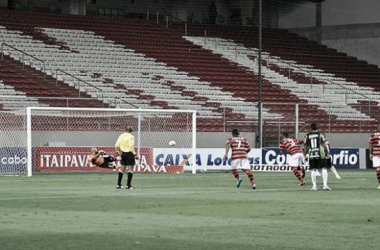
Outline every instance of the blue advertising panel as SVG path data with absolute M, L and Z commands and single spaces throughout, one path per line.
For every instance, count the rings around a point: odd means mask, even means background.
M 16 169 L 19 171 L 23 169 L 27 170 L 27 149 L 24 147 L 4 147 L 0 148 L 0 173 L 4 174 L 9 173 L 14 173 Z
M 360 165 L 360 159 L 359 148 L 331 148 L 332 161 L 332 165 L 336 167 L 337 168 L 358 169 L 359 169 Z

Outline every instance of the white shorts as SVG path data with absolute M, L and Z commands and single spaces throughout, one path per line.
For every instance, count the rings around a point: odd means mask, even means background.
M 374 169 L 375 168 L 380 167 L 380 157 L 378 156 L 373 156 L 372 161 Z
M 291 155 L 289 156 L 288 161 L 288 165 L 292 167 L 295 167 L 302 166 L 303 160 L 303 153 L 295 153 L 297 154 Z
M 249 162 L 247 158 L 243 159 L 236 159 L 231 161 L 231 169 L 249 169 L 251 168 Z

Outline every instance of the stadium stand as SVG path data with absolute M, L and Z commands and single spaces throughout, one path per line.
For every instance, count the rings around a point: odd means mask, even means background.
M 100 37 L 93 39 L 93 32 L 78 30 L 73 30 L 69 31 L 61 29 L 44 29 L 44 31 L 62 39 L 67 39 L 70 43 L 74 45 L 75 49 L 68 52 L 60 50 L 59 53 L 54 49 L 55 44 L 51 45 L 47 48 L 46 42 L 42 43 L 34 43 L 33 53 L 40 58 L 49 61 L 48 70 L 49 74 L 49 67 L 53 68 L 58 67 L 75 74 L 80 73 L 82 78 L 87 77 L 85 79 L 95 85 L 99 84 L 104 88 L 108 83 L 107 94 L 113 94 L 113 91 L 120 90 L 126 90 L 128 94 L 136 95 L 127 102 L 129 103 L 133 102 L 141 107 L 142 104 L 158 105 L 167 108 L 197 108 L 201 114 L 203 113 L 208 116 L 214 116 L 218 113 L 225 112 L 225 116 L 235 117 L 239 119 L 247 117 L 257 117 L 257 109 L 254 104 L 244 102 L 242 98 L 233 97 L 230 93 L 221 91 L 218 87 L 214 87 L 205 82 L 201 82 L 193 77 L 189 77 L 182 72 L 179 72 L 172 68 L 167 67 L 163 64 L 154 62 L 151 58 L 147 58 L 130 50 L 123 50 L 119 46 L 113 45 L 113 41 L 105 41 Z M 123 68 L 120 72 L 115 72 L 115 67 L 114 62 L 116 54 L 122 51 L 124 55 L 119 61 Z M 102 60 L 101 67 L 98 65 L 83 65 L 87 62 L 99 62 L 99 58 L 110 53 L 110 49 L 116 52 L 107 60 Z M 100 54 L 93 51 L 99 51 L 101 46 L 104 49 L 106 42 L 110 45 Z M 229 99 L 228 106 L 233 106 L 235 109 L 223 107 L 222 101 L 224 102 Z M 28 48 L 30 41 L 24 41 L 24 45 L 18 44 L 24 48 Z M 119 92 L 119 98 L 126 96 L 126 91 Z M 56 41 L 55 37 L 44 35 L 39 37 L 50 37 L 52 41 Z M 14 25 L 10 27 L 25 30 L 25 28 Z M 80 39 L 87 41 L 87 44 L 81 43 Z M 68 47 L 66 43 L 60 41 L 60 49 L 64 43 Z M 209 95 L 207 97 L 198 94 L 200 93 Z M 24 36 L 19 40 L 24 40 L 28 38 Z M 274 115 L 268 114 L 268 116 L 278 117 L 278 115 Z M 180 99 L 173 102 L 169 99 Z M 89 57 L 83 59 L 84 54 Z M 98 69 L 103 72 L 94 72 Z M 222 119 L 213 119 L 214 122 Z M 82 53 L 77 53 L 79 48 Z M 30 28 L 26 29 L 30 34 Z M 139 84 L 136 87 L 136 80 Z M 12 19 L 7 19 L 8 23 Z M 71 18 L 67 20 L 71 23 Z M 98 47 L 96 42 L 100 42 Z M 85 50 L 90 50 L 87 54 Z M 208 128 L 210 123 L 206 123 Z M 186 106 L 186 102 L 190 104 Z M 240 110 L 240 114 L 236 112 Z M 142 87 L 145 89 L 138 89 Z M 75 60 L 81 58 L 81 60 Z
M 301 99 L 305 100 L 309 103 L 315 105 L 311 108 L 315 108 L 317 104 L 321 109 L 310 110 L 319 116 L 324 110 L 326 114 L 331 115 L 340 119 L 369 120 L 368 116 L 352 108 L 347 103 L 356 102 L 365 96 L 370 98 L 377 99 L 379 95 L 375 95 L 366 87 L 365 91 L 363 87 L 359 87 L 354 83 L 343 82 L 341 79 L 336 79 L 331 76 L 325 76 L 328 74 L 315 69 L 308 65 L 303 65 L 302 68 L 293 62 L 271 57 L 267 52 L 264 56 L 265 60 L 262 69 L 264 77 L 272 82 L 280 83 L 284 87 Z M 257 58 L 257 52 L 253 51 L 229 41 L 222 39 L 213 39 L 213 43 L 217 43 L 217 47 L 212 43 L 204 44 L 204 39 L 197 37 L 187 37 L 187 39 L 204 46 L 210 49 L 214 49 L 215 53 L 220 53 L 230 60 L 238 63 L 254 71 L 258 71 L 256 67 L 257 63 L 250 60 Z M 346 97 L 346 90 L 352 91 Z
M 349 102 L 344 106 L 350 106 L 369 116 L 370 120 L 361 115 L 356 117 L 360 120 L 364 118 L 367 122 L 356 122 L 347 129 L 342 129 L 342 125 L 346 123 L 352 123 L 352 117 L 348 120 L 336 120 L 336 127 L 332 130 L 337 132 L 348 131 L 361 131 L 361 125 L 365 125 L 366 128 L 372 128 L 376 125 L 378 102 L 374 101 L 379 99 L 378 87 L 380 86 L 379 79 L 373 76 L 378 75 L 380 71 L 378 67 L 358 60 L 343 53 L 338 52 L 294 34 L 290 33 L 286 30 L 265 28 L 263 31 L 263 51 L 268 54 L 267 61 L 263 61 L 263 64 L 274 70 L 277 68 L 277 73 L 288 74 L 291 69 L 290 78 L 300 77 L 300 72 L 312 72 L 313 77 L 303 84 L 312 83 L 314 88 L 321 84 L 321 82 L 326 82 L 322 88 L 335 90 L 329 98 L 319 98 L 325 102 L 332 99 L 338 99 L 339 94 L 343 94 L 347 96 L 346 98 L 356 100 L 350 104 Z M 236 45 L 239 44 L 250 52 L 257 51 L 258 43 L 258 33 L 257 29 L 250 27 L 233 27 L 213 25 L 197 24 L 187 25 L 186 35 L 196 37 L 199 45 L 203 43 L 206 38 L 209 42 L 206 48 L 219 48 L 224 43 L 219 40 L 227 41 L 231 45 L 228 58 L 234 58 L 236 53 Z M 184 35 L 184 23 L 172 23 L 170 27 Z M 364 80 L 369 78 L 362 78 L 363 73 L 370 75 L 371 84 L 365 84 Z M 342 89 L 342 85 L 349 89 L 347 94 Z M 332 66 L 336 58 L 337 68 Z M 363 108 L 363 104 L 371 104 L 371 107 L 367 106 Z M 332 85 L 326 84 L 332 81 L 336 83 Z M 328 109 L 334 108 L 334 106 L 328 105 Z M 238 48 L 238 53 L 245 52 Z M 280 81 L 282 86 L 286 82 Z M 336 69 L 345 69 L 337 72 Z M 320 79 L 314 79 L 316 75 Z M 356 113 L 351 109 L 350 113 Z M 297 74 L 291 72 L 296 70 Z M 280 64 L 273 64 L 274 61 Z M 220 49 L 216 53 L 221 53 Z M 285 67 L 281 63 L 285 62 Z M 346 75 L 341 73 L 346 71 Z M 331 117 L 334 121 L 336 117 Z
M 334 49 L 329 48 L 324 45 L 311 41 L 292 33 L 290 33 L 286 30 L 265 28 L 263 31 L 263 50 L 274 56 L 278 56 L 284 60 L 291 60 L 296 62 L 301 65 L 311 65 L 316 69 L 320 69 L 327 73 L 332 73 L 334 76 L 343 78 L 348 82 L 354 82 L 361 86 L 373 88 L 376 92 L 380 91 L 380 70 L 376 65 L 371 65 L 364 61 L 361 61 L 354 57 L 348 56 L 344 53 L 338 52 Z M 207 37 L 215 37 L 234 40 L 234 42 L 243 44 L 247 48 L 258 48 L 258 30 L 250 27 L 233 27 L 219 26 L 215 25 L 211 26 L 198 24 L 194 24 L 188 27 L 187 32 L 188 36 L 194 36 L 203 37 L 206 31 Z M 172 28 L 183 32 L 183 24 L 172 23 Z
M 182 28 L 182 24 L 172 25 L 174 31 L 163 28 L 144 20 L 45 14 L 35 15 L 29 12 L 18 12 L 1 10 L 0 24 L 4 42 L 10 43 L 48 62 L 47 71 L 49 86 L 34 84 L 36 75 L 31 74 L 33 66 L 41 76 L 41 66 L 31 65 L 23 75 L 30 84 L 8 82 L 1 78 L 6 86 L 13 86 L 16 91 L 23 91 L 26 96 L 33 96 L 33 88 L 37 88 L 34 93 L 44 93 L 48 96 L 59 94 L 69 97 L 71 92 L 77 93 L 75 80 L 67 76 L 56 76 L 54 70 L 58 68 L 90 83 L 108 95 L 101 98 L 94 88 L 78 87 L 99 102 L 113 106 L 115 98 L 119 100 L 118 107 L 168 108 L 193 109 L 199 110 L 198 131 L 222 131 L 228 128 L 227 119 L 243 131 L 253 131 L 257 129 L 253 123 L 257 121 L 258 77 L 251 65 L 255 59 L 255 54 L 248 58 L 246 64 L 233 60 L 233 49 L 228 52 L 229 56 L 221 52 L 186 39 L 176 32 Z M 322 130 L 333 132 L 365 132 L 374 129 L 377 117 L 373 114 L 377 107 L 376 103 L 370 103 L 371 111 L 352 108 L 344 103 L 334 107 L 327 100 L 335 97 L 326 94 L 323 98 L 309 95 L 301 82 L 309 79 L 306 75 L 293 69 L 290 79 L 285 76 L 289 69 L 282 64 L 292 62 L 296 69 L 303 65 L 312 65 L 315 72 L 321 71 L 333 74 L 347 82 L 354 82 L 367 94 L 373 90 L 378 91 L 374 77 L 362 78 L 358 79 L 361 73 L 357 70 L 347 73 L 344 67 L 357 67 L 367 72 L 380 71 L 370 66 L 339 53 L 282 30 L 265 29 L 264 35 L 265 43 L 264 51 L 268 52 L 263 83 L 264 118 L 268 124 L 266 129 L 275 131 L 280 120 L 286 122 L 294 119 L 294 103 L 300 103 L 300 121 L 305 123 L 316 120 L 323 121 L 321 126 Z M 192 36 L 203 36 L 206 29 L 208 37 L 231 39 L 236 43 L 243 44 L 246 50 L 257 47 L 256 33 L 250 28 L 241 27 L 232 29 L 216 26 L 192 25 L 188 32 Z M 310 79 L 314 88 L 329 88 L 322 77 L 333 77 L 322 72 L 318 77 L 313 75 Z M 326 66 L 321 64 L 331 55 L 339 58 L 337 70 L 329 64 L 334 62 L 328 59 Z M 21 63 L 17 62 L 18 68 L 10 63 L 11 58 L 6 58 L 7 64 L 6 70 L 20 70 Z M 58 78 L 60 87 L 66 84 L 67 94 L 62 90 L 57 91 L 54 77 Z M 12 58 L 20 61 L 20 55 L 11 54 Z M 281 124 L 291 131 L 295 128 L 287 124 Z M 85 103 L 86 107 L 98 104 Z
M 355 82 L 359 85 L 373 87 L 376 91 L 380 91 L 380 81 L 379 79 L 380 71 L 378 67 L 374 65 L 370 65 L 366 62 L 354 58 L 318 43 L 311 41 L 282 29 L 271 29 L 267 28 L 263 30 L 263 50 L 284 59 L 296 61 L 300 64 L 312 65 L 316 68 L 334 74 L 335 76 L 344 78 L 348 81 Z M 230 28 L 223 26 L 211 26 L 195 24 L 190 26 L 187 31 L 189 35 L 203 37 L 206 30 L 208 37 L 216 37 L 228 39 L 233 39 L 235 42 L 243 44 L 249 48 L 258 48 L 258 30 L 248 27 L 236 27 Z M 183 28 L 177 24 L 177 30 Z
M 24 107 L 31 104 L 39 106 L 45 106 L 49 104 L 53 106 L 60 107 L 60 106 L 64 107 L 68 106 L 67 102 L 67 98 L 71 98 L 69 106 L 74 107 L 84 107 L 88 106 L 95 107 L 105 107 L 102 103 L 94 99 L 84 100 L 85 99 L 75 100 L 78 96 L 78 91 L 69 87 L 62 82 L 56 82 L 56 80 L 50 76 L 47 76 L 45 80 L 42 72 L 38 71 L 27 65 L 23 66 L 23 64 L 16 60 L 11 59 L 9 56 L 4 56 L 0 70 L 1 85 L 0 94 L 3 95 L 19 95 L 27 97 L 37 97 L 30 99 L 26 99 L 26 103 L 20 103 L 20 99 L 16 99 L 8 103 L 7 107 L 10 108 Z M 90 98 L 90 96 L 83 93 L 81 97 L 84 98 Z M 34 100 L 34 102 L 30 102 L 30 100 Z

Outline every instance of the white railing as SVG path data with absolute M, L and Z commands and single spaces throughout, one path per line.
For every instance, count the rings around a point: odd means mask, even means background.
M 22 56 L 21 57 L 23 65 L 23 69 L 25 69 L 25 59 L 24 57 L 25 55 L 32 58 L 37 61 L 41 62 L 43 64 L 43 68 L 44 78 L 46 81 L 46 65 L 45 61 L 27 53 L 10 45 L 6 43 L 1 43 L 1 58 L 3 61 L 4 57 L 4 47 L 8 47 L 16 51 L 20 52 Z
M 81 84 L 81 82 L 92 88 L 97 90 L 97 91 L 101 93 L 101 99 L 103 102 L 104 98 L 104 94 L 103 90 L 81 79 L 80 78 L 73 75 L 67 72 L 60 69 L 56 69 L 56 86 L 58 83 L 58 72 L 60 72 L 77 80 L 78 81 L 77 85 L 78 91 L 78 95 L 80 98 L 81 92 L 81 88 L 80 90 Z

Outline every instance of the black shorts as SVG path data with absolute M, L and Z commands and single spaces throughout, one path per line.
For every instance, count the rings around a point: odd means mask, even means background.
M 325 165 L 329 168 L 331 168 L 332 164 L 332 160 L 331 157 L 327 159 L 327 164 Z
M 121 164 L 123 166 L 134 166 L 135 164 L 135 157 L 132 152 L 122 152 L 121 157 L 120 165 Z
M 320 168 L 327 167 L 327 160 L 325 159 L 310 159 L 309 161 L 310 169 L 317 168 L 315 169 Z
M 106 156 L 108 157 L 103 157 L 104 161 L 105 162 L 98 167 L 105 168 L 110 168 L 109 164 L 115 161 L 115 158 L 112 156 Z

